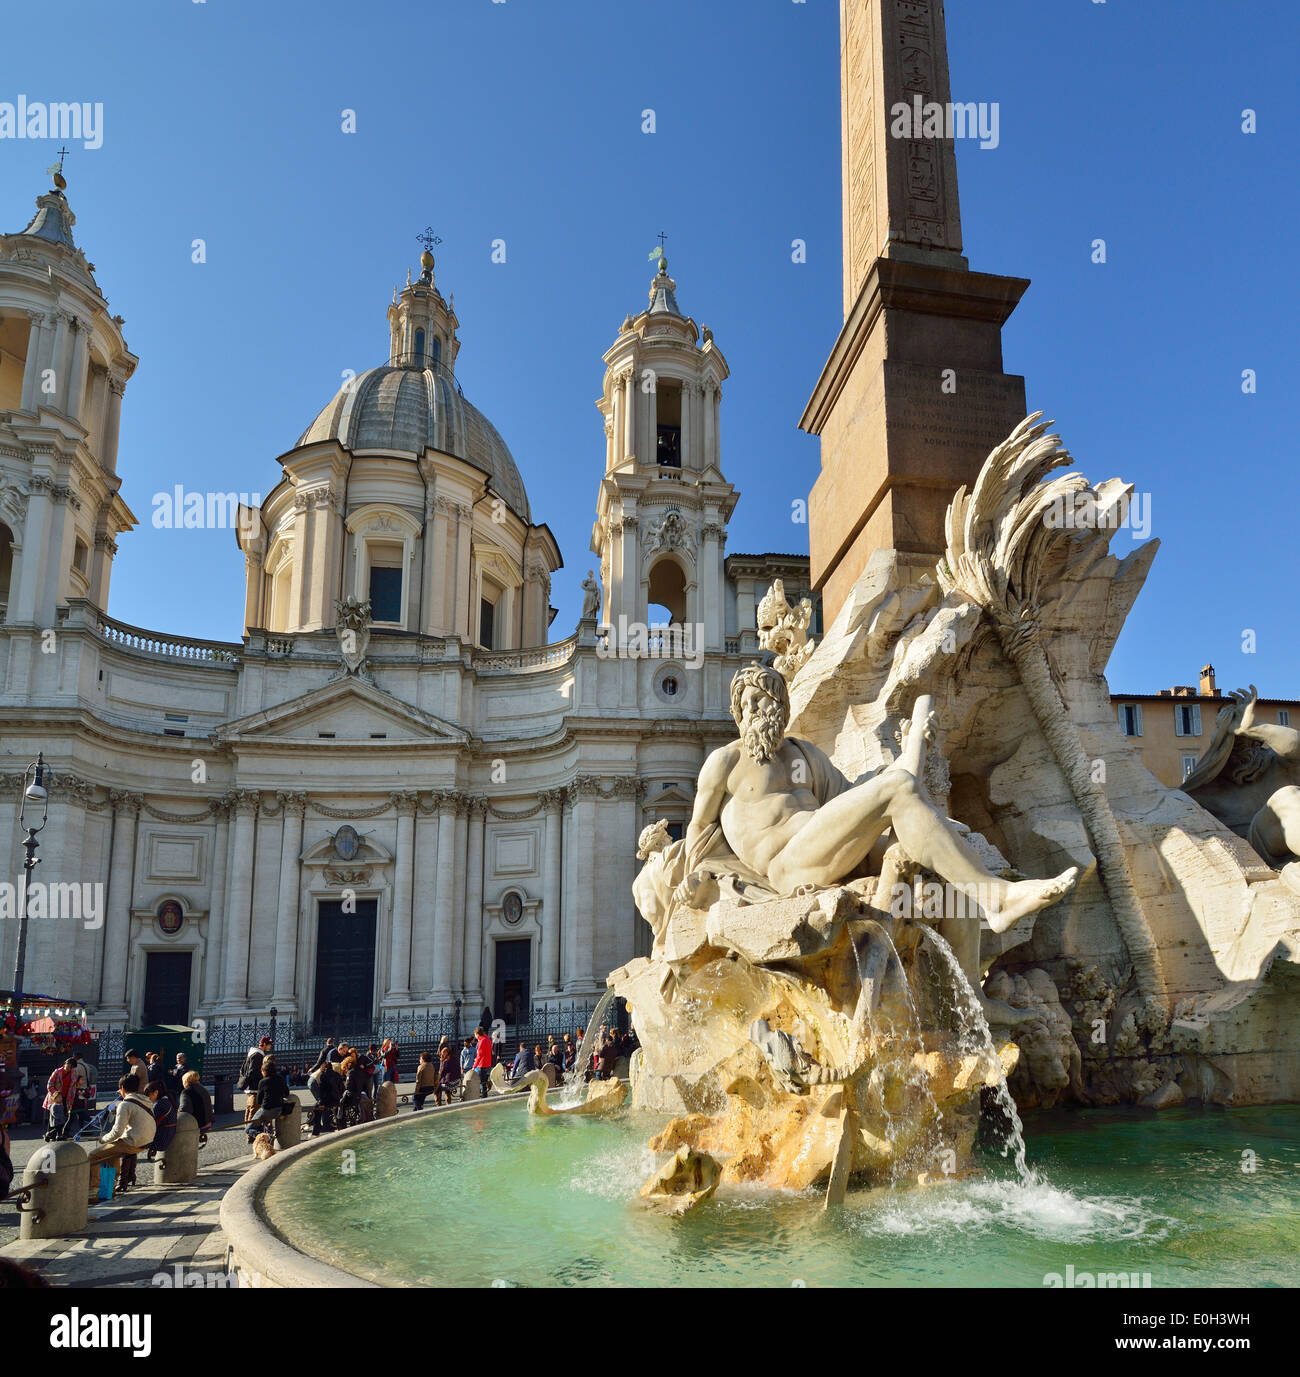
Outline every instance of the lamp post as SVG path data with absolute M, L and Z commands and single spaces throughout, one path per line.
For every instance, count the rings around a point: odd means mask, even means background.
M 38 848 L 36 837 L 46 824 L 48 816 L 48 794 L 44 784 L 46 766 L 41 752 L 24 775 L 24 786 L 19 809 L 19 827 L 27 833 L 23 842 L 25 857 L 23 865 L 24 873 L 23 899 L 19 917 L 19 931 L 13 981 L 13 996 L 16 1004 L 21 1007 L 25 962 L 31 874 L 36 864 L 40 863 L 36 855 Z

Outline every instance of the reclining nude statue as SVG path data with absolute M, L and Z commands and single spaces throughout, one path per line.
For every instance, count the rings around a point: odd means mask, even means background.
M 658 946 L 676 908 L 705 909 L 722 898 L 745 904 L 812 893 L 864 874 L 881 874 L 887 831 L 913 864 L 931 871 L 977 903 L 995 932 L 1002 932 L 1067 895 L 1079 876 L 1075 866 L 1048 880 L 1005 881 L 991 873 L 956 828 L 931 801 L 923 781 L 924 756 L 936 730 L 928 699 L 919 700 L 913 721 L 905 724 L 900 758 L 872 776 L 852 784 L 813 743 L 784 735 L 791 711 L 785 680 L 775 670 L 754 664 L 736 673 L 731 685 L 731 709 L 740 737 L 711 753 L 700 771 L 692 818 L 684 839 L 670 843 L 662 822 L 643 832 L 638 855 L 647 861 L 633 885 L 638 908 L 654 930 Z

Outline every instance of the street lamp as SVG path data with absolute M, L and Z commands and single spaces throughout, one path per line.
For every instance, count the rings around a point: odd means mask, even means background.
M 36 855 L 38 847 L 36 837 L 46 824 L 48 816 L 48 794 L 44 782 L 46 767 L 42 753 L 38 753 L 37 761 L 29 766 L 24 776 L 24 786 L 19 809 L 19 827 L 26 832 L 23 847 L 25 853 L 23 899 L 19 917 L 19 932 L 13 979 L 13 995 L 15 1003 L 20 1005 L 25 971 L 25 960 L 31 875 L 36 864 L 40 863 Z

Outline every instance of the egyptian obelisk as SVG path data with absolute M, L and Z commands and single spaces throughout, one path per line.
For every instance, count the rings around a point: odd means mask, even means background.
M 844 324 L 799 425 L 821 438 L 821 469 L 809 502 L 811 572 L 829 625 L 875 549 L 894 549 L 901 563 L 929 568 L 943 551 L 943 513 L 957 485 L 972 482 L 987 454 L 1026 413 L 1024 379 L 1002 372 L 1001 328 L 1029 284 L 1025 279 L 971 272 L 962 251 L 955 150 L 947 121 L 932 138 L 898 117 L 899 107 L 948 110 L 950 98 L 943 0 L 840 0 Z

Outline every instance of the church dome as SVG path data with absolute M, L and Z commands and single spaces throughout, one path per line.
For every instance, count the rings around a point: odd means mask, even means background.
M 348 450 L 389 449 L 420 455 L 429 447 L 465 461 L 490 477 L 490 487 L 521 519 L 532 522 L 525 485 L 508 447 L 492 423 L 462 395 L 453 375 L 443 364 L 425 360 L 424 365 L 389 364 L 373 368 L 344 385 L 298 440 L 298 447 L 332 439 Z

